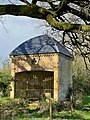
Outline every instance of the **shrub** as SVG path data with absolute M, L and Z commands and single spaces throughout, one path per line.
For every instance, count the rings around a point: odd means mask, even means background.
M 77 57 L 74 61 L 73 64 L 73 76 L 72 74 L 73 82 L 74 92 L 79 94 L 80 92 L 80 96 L 82 92 L 82 96 L 84 94 L 85 95 L 89 95 L 90 93 L 90 71 L 86 69 L 83 59 L 78 56 Z M 90 66 L 90 64 L 87 65 Z

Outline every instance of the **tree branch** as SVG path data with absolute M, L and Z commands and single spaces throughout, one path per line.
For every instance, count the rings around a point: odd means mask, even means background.
M 69 12 L 81 18 L 82 19 L 89 21 L 90 21 L 90 15 L 88 13 L 87 15 L 87 11 L 86 13 L 83 7 L 80 11 L 79 9 L 79 11 L 75 9 L 68 6 L 66 8 L 68 12 Z
M 90 25 L 80 24 L 72 24 L 64 22 L 59 22 L 54 19 L 56 18 L 52 18 L 54 17 L 50 14 L 48 15 L 47 15 L 46 19 L 49 24 L 53 27 L 59 30 L 70 31 L 77 32 L 77 30 L 80 31 L 86 31 L 84 32 L 90 31 Z
M 90 31 L 90 25 L 80 24 L 72 24 L 64 22 L 60 22 L 55 19 L 54 17 L 58 15 L 55 13 L 55 11 L 43 8 L 38 6 L 39 5 L 34 4 L 30 4 L 28 5 L 0 5 L 0 15 L 10 14 L 11 15 L 22 16 L 26 16 L 34 18 L 43 19 L 47 21 L 51 26 L 59 30 L 70 31 L 76 32 L 79 31 L 86 31 L 84 32 Z
M 22 2 L 27 3 L 25 4 L 30 5 L 30 3 L 26 0 L 19 0 Z
M 49 13 L 50 14 L 54 15 L 55 13 L 53 11 L 49 10 L 46 9 L 38 6 L 34 4 L 29 4 L 31 5 L 0 5 L 0 15 L 10 14 L 11 15 L 22 16 L 26 16 L 34 18 L 42 19 L 46 19 L 46 17 Z
M 64 8 L 70 1 L 71 3 L 71 0 L 61 0 L 59 5 L 58 6 L 57 12 Z

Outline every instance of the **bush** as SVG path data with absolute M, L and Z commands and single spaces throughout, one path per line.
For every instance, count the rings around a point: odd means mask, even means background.
M 3 68 L 0 69 L 0 93 L 2 93 L 1 96 L 3 95 L 4 96 L 9 96 L 10 90 L 11 90 L 10 85 L 11 80 L 10 69 L 10 64 L 8 58 L 7 60 L 3 62 Z
M 83 59 L 78 56 L 77 57 L 74 61 L 73 64 L 73 76 L 72 74 L 73 82 L 74 92 L 79 94 L 80 92 L 80 96 L 82 92 L 82 95 L 89 95 L 90 93 L 90 71 L 86 69 Z M 87 65 L 90 66 L 90 64 Z

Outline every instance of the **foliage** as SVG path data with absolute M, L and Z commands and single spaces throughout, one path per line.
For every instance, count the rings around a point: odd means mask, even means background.
M 73 77 L 72 75 L 73 79 L 74 92 L 76 92 L 76 94 L 80 93 L 88 95 L 90 94 L 90 71 L 85 68 L 84 62 L 82 58 L 78 55 L 77 55 L 74 62 L 73 63 Z M 89 63 L 88 66 L 90 66 Z M 80 97 L 80 94 L 79 95 Z
M 5 70 L 0 70 L 0 82 L 2 82 L 8 84 L 8 83 L 11 79 L 10 75 L 10 71 L 3 69 Z
M 84 106 L 89 106 L 90 108 L 90 96 L 84 96 L 83 98 L 83 102 Z
M 9 59 L 7 59 L 2 62 L 3 66 L 4 67 L 0 69 L 0 93 L 2 91 L 4 96 L 9 95 L 10 89 L 11 89 L 9 85 L 11 80 L 10 69 L 10 63 Z

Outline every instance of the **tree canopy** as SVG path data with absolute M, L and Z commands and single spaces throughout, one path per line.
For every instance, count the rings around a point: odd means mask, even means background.
M 63 34 L 61 42 L 68 47 L 74 50 L 75 49 L 74 53 L 75 52 L 79 52 L 83 57 L 87 68 L 86 60 L 87 58 L 90 63 L 90 0 L 31 0 L 33 1 L 25 0 L 18 0 L 22 3 L 20 5 L 12 3 L 11 0 L 7 0 L 11 3 L 10 4 L 0 5 L 0 15 L 5 15 L 7 14 L 19 16 L 26 16 L 30 17 L 35 18 L 46 20 L 49 25 L 55 29 L 59 31 L 63 31 Z M 64 38 L 66 37 L 67 39 Z

